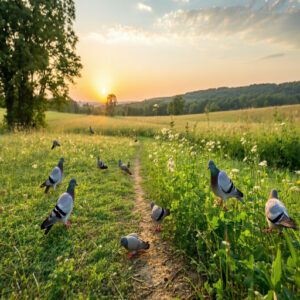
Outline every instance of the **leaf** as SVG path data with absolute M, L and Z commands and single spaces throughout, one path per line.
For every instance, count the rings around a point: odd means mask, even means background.
M 283 233 L 287 243 L 290 251 L 291 253 L 292 258 L 295 265 L 297 264 L 297 257 L 296 252 L 294 246 L 293 246 L 290 238 L 287 232 L 285 230 Z
M 271 281 L 273 285 L 274 289 L 276 289 L 276 287 L 280 281 L 281 277 L 282 270 L 281 253 L 280 248 L 278 248 L 276 257 L 274 261 L 272 266 Z

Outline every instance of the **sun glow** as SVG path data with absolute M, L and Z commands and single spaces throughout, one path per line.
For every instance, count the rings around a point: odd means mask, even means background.
M 103 97 L 107 96 L 108 91 L 106 87 L 102 87 L 101 90 L 101 94 Z

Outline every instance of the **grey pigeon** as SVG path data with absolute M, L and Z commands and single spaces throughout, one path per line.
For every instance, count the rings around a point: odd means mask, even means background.
M 43 223 L 42 224 L 40 229 L 45 230 L 45 234 L 47 234 L 55 223 L 60 222 L 64 224 L 68 227 L 72 226 L 69 220 L 70 215 L 73 209 L 75 196 L 75 187 L 77 183 L 75 179 L 72 179 L 69 183 L 69 185 L 66 192 L 61 195 L 58 200 L 55 207 L 48 218 L 47 217 Z
M 169 215 L 170 215 L 170 211 L 167 209 L 161 207 L 157 205 L 153 202 L 152 201 L 150 205 L 152 210 L 151 215 L 152 220 L 157 223 L 157 228 L 156 226 L 155 232 L 159 232 L 161 229 L 161 224 L 165 217 Z
M 40 185 L 41 188 L 46 187 L 45 192 L 46 193 L 48 192 L 51 186 L 52 186 L 54 190 L 56 189 L 56 185 L 60 184 L 62 180 L 63 174 L 63 168 L 64 158 L 60 158 L 58 165 L 53 169 L 49 177 L 45 182 Z
M 94 131 L 92 127 L 90 125 L 89 130 L 90 134 L 93 135 L 94 133 Z
M 295 229 L 297 229 L 297 226 L 294 220 L 289 217 L 287 210 L 283 203 L 278 199 L 278 191 L 273 189 L 270 194 L 265 206 L 265 213 L 267 221 L 269 226 L 269 230 L 267 231 L 271 231 L 274 229 L 280 229 L 283 227 Z
M 130 258 L 137 254 L 139 250 L 146 250 L 150 248 L 150 246 L 149 242 L 145 242 L 139 238 L 137 234 L 135 233 L 131 233 L 131 234 L 121 237 L 121 238 L 120 242 L 123 247 L 128 250 L 128 258 Z
M 209 160 L 208 167 L 209 170 L 210 168 L 211 178 L 211 187 L 215 195 L 221 198 L 222 200 L 221 206 L 222 204 L 223 206 L 223 202 L 226 202 L 228 198 L 234 197 L 243 203 L 243 193 L 237 189 L 234 185 L 232 181 L 227 175 L 225 171 L 220 171 L 212 160 Z M 226 209 L 226 207 L 223 208 Z
M 129 170 L 128 166 L 121 162 L 123 161 L 119 160 L 119 165 L 120 169 L 127 173 L 127 174 L 132 175 L 131 171 Z
M 57 140 L 53 140 L 53 143 L 51 149 L 52 151 L 55 147 L 59 147 L 60 145 L 59 141 Z
M 108 167 L 103 161 L 99 159 L 99 155 L 97 158 L 97 167 L 101 169 L 107 169 Z

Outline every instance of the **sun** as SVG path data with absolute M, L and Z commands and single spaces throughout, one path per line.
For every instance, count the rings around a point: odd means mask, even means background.
M 108 91 L 106 87 L 102 87 L 101 90 L 101 94 L 102 96 L 106 96 L 107 95 L 107 91 Z

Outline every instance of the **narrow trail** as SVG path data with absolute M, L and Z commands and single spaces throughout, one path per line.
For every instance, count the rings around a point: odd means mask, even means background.
M 176 297 L 180 299 L 195 299 L 193 289 L 186 279 L 188 266 L 184 262 L 182 258 L 179 254 L 175 254 L 167 243 L 160 238 L 160 234 L 154 232 L 154 224 L 151 218 L 150 211 L 150 204 L 144 198 L 144 193 L 141 185 L 142 179 L 140 175 L 140 162 L 138 157 L 135 162 L 134 174 L 133 174 L 135 185 L 136 201 L 134 211 L 142 217 L 139 226 L 140 230 L 139 234 L 142 239 L 150 243 L 150 249 L 144 253 L 140 253 L 134 260 L 134 276 L 132 277 L 134 290 L 132 299 L 151 299 L 160 300 L 173 299 Z

